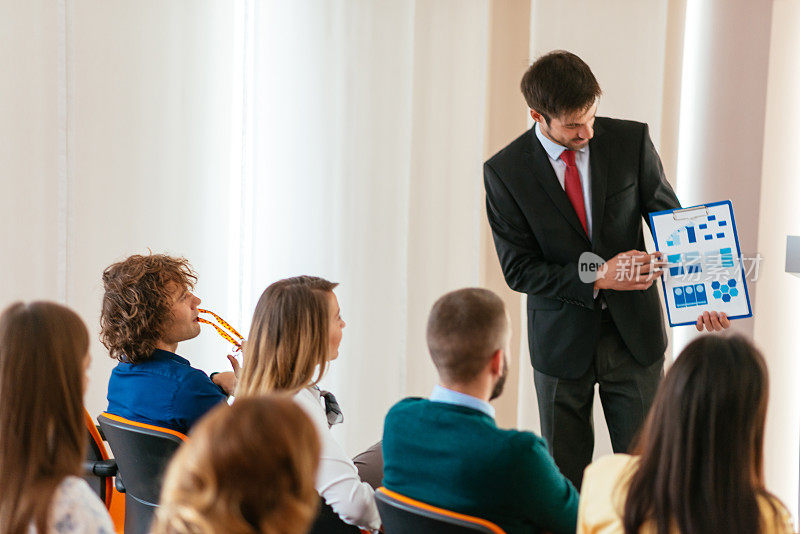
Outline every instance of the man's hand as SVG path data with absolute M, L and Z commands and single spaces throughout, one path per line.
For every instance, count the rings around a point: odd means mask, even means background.
M 631 250 L 618 254 L 606 262 L 600 269 L 593 289 L 608 289 L 620 291 L 639 290 L 647 290 L 655 280 L 662 276 L 664 263 L 661 259 L 661 252 L 648 253 L 635 250 Z
M 702 332 L 704 329 L 710 332 L 723 330 L 729 328 L 730 324 L 730 321 L 724 313 L 714 311 L 710 312 L 707 311 L 698 317 L 696 325 L 696 329 Z
M 233 355 L 228 355 L 227 357 L 231 364 L 233 371 L 215 373 L 212 379 L 213 382 L 224 390 L 226 394 L 230 396 L 234 394 L 240 367 L 239 363 Z

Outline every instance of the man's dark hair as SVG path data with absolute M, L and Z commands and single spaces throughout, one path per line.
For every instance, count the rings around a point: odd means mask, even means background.
M 575 54 L 560 49 L 541 56 L 530 66 L 523 76 L 521 83 L 521 90 L 529 107 L 544 116 L 548 126 L 552 118 L 583 111 L 589 108 L 602 93 L 600 87 L 589 66 Z
M 503 347 L 508 327 L 504 304 L 498 296 L 489 290 L 477 288 L 465 288 L 448 293 L 437 300 L 432 309 L 427 323 L 427 342 L 432 359 L 442 380 L 448 383 L 465 383 L 475 378 L 486 365 L 494 352 Z

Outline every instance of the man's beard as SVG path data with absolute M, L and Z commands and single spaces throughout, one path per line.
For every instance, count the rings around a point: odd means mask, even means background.
M 504 355 L 504 364 L 503 371 L 501 375 L 495 385 L 490 396 L 490 400 L 493 400 L 497 398 L 502 394 L 506 380 L 508 372 L 508 359 Z

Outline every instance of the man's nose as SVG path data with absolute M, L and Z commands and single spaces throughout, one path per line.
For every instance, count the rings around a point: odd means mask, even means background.
M 579 134 L 580 138 L 589 140 L 592 139 L 593 135 L 593 128 L 589 126 L 585 126 L 580 129 Z

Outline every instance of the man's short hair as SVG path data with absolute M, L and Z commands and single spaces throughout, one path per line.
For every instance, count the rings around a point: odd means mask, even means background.
M 432 309 L 427 323 L 427 343 L 434 364 L 442 380 L 448 383 L 466 383 L 477 377 L 485 367 L 496 350 L 503 348 L 506 341 L 508 322 L 503 301 L 495 294 L 487 289 L 475 288 L 465 288 L 448 293 L 437 300 Z
M 102 302 L 100 338 L 112 357 L 120 361 L 134 364 L 148 359 L 156 347 L 157 342 L 164 335 L 164 328 L 171 316 L 172 294 L 175 290 L 191 290 L 198 278 L 186 259 L 159 254 L 132 256 L 105 269 L 102 276 L 105 293 Z
M 523 76 L 521 83 L 521 89 L 528 106 L 544 116 L 547 123 L 552 119 L 587 110 L 602 93 L 599 85 L 589 66 L 575 54 L 560 49 L 541 56 L 530 66 Z

